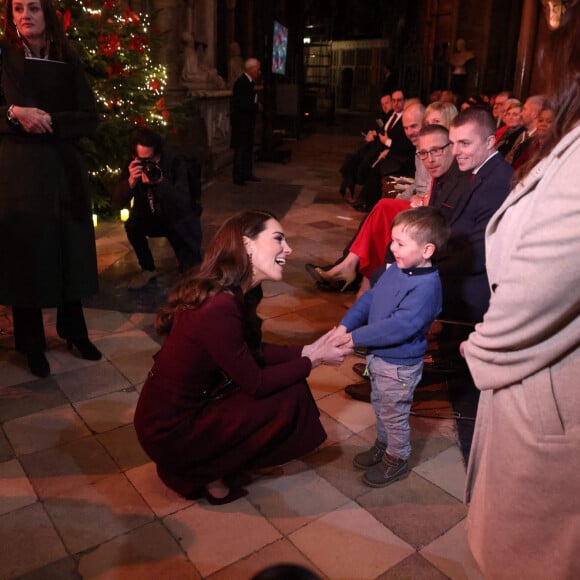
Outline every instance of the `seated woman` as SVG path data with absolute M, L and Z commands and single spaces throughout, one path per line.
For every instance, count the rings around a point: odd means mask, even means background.
M 502 117 L 504 124 L 496 133 L 496 146 L 500 154 L 505 158 L 510 152 L 520 135 L 524 130 L 521 117 L 522 107 L 522 103 L 517 99 L 513 98 L 507 100 L 504 106 Z
M 328 333 L 308 346 L 282 346 L 261 343 L 261 321 L 255 311 L 261 296 L 261 283 L 266 280 L 280 280 L 286 260 L 291 253 L 281 225 L 271 213 L 260 211 L 246 211 L 234 215 L 224 223 L 207 249 L 199 270 L 191 270 L 171 292 L 168 303 L 160 312 L 156 321 L 157 331 L 168 335 L 158 354 L 140 395 L 134 421 L 141 446 L 156 464 L 159 477 L 169 487 L 187 498 L 206 497 L 211 504 L 224 504 L 245 495 L 247 490 L 236 486 L 234 480 L 245 470 L 281 464 L 313 450 L 325 440 L 326 435 L 319 419 L 319 413 L 306 380 L 312 369 L 320 364 L 339 365 L 350 351 Z
M 331 268 L 325 271 L 322 267 L 306 267 L 309 274 L 319 282 L 334 284 L 342 282 L 341 291 L 345 290 L 356 280 L 358 272 L 364 277 L 363 288 L 367 286 L 370 274 L 385 263 L 386 254 L 391 238 L 391 223 L 395 216 L 400 212 L 410 208 L 429 204 L 430 180 L 429 173 L 417 170 L 414 186 L 415 193 L 408 200 L 405 194 L 399 199 L 383 198 L 377 203 L 365 219 L 351 244 L 345 257 Z M 426 109 L 422 125 L 438 124 L 448 128 L 452 120 L 457 114 L 457 108 L 450 102 L 436 102 L 430 104 Z M 423 163 L 417 159 L 417 169 L 423 168 Z M 423 176 L 424 182 L 419 182 L 419 175 Z

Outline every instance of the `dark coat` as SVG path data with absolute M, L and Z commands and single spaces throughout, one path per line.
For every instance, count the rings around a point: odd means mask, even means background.
M 93 96 L 78 62 L 59 65 L 72 68 L 70 77 L 72 82 L 62 87 L 63 99 L 76 101 L 76 109 L 52 113 L 54 134 L 32 135 L 8 123 L 6 115 L 8 105 L 31 104 L 24 88 L 24 72 L 25 60 L 21 51 L 0 44 L 2 52 L 0 119 L 0 285 L 0 303 L 20 307 L 50 307 L 93 294 L 98 290 L 96 252 L 87 170 L 77 140 L 95 132 L 98 119 Z
M 511 166 L 497 153 L 484 164 L 472 180 L 456 170 L 447 184 L 449 191 L 442 195 L 436 193 L 441 208 L 447 215 L 451 231 L 451 237 L 443 257 L 438 263 L 444 294 L 443 317 L 475 322 L 481 321 L 489 304 L 490 292 L 486 271 L 485 240 L 485 231 L 490 218 L 499 208 L 509 193 L 513 171 Z
M 113 192 L 113 207 L 117 209 L 129 206 L 131 199 L 135 200 L 131 215 L 142 215 L 150 212 L 148 197 L 149 189 L 153 192 L 156 210 L 165 226 L 173 230 L 176 235 L 184 242 L 190 251 L 195 263 L 201 261 L 201 251 L 202 235 L 200 217 L 202 212 L 201 197 L 201 166 L 198 159 L 179 154 L 162 153 L 159 164 L 163 174 L 163 179 L 158 185 L 145 185 L 140 181 L 132 190 L 128 183 L 129 172 L 128 167 L 130 160 L 126 163 L 119 182 Z
M 179 312 L 140 394 L 135 414 L 135 427 L 141 445 L 156 464 L 159 476 L 170 487 L 185 497 L 197 493 L 207 482 L 237 474 L 247 469 L 277 465 L 309 452 L 321 443 L 326 436 L 319 420 L 318 410 L 305 380 L 311 369 L 310 359 L 301 356 L 301 346 L 260 345 L 262 362 L 258 363 L 250 347 L 246 321 L 255 316 L 255 307 L 244 306 L 242 294 L 238 291 L 234 293 L 222 292 L 210 298 L 198 309 L 184 309 Z M 239 388 L 221 400 L 203 401 L 203 392 L 214 383 L 214 377 L 221 368 Z
M 413 176 L 415 172 L 415 165 L 414 161 L 415 147 L 407 137 L 403 127 L 402 115 L 395 124 L 389 128 L 387 135 L 392 141 L 390 146 L 389 153 L 378 165 L 381 175 L 396 175 Z
M 231 102 L 230 118 L 231 122 L 231 147 L 234 148 L 253 142 L 258 106 L 256 99 L 256 92 L 253 84 L 244 72 L 236 81 L 233 87 L 233 92 Z

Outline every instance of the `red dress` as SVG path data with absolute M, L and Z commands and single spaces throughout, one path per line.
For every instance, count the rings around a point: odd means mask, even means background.
M 244 337 L 243 294 L 223 292 L 206 301 L 200 308 L 183 310 L 176 315 L 173 326 L 156 358 L 139 398 L 134 421 L 140 444 L 157 465 L 158 474 L 165 484 L 184 496 L 194 496 L 208 482 L 237 474 L 244 470 L 281 464 L 311 451 L 325 440 L 326 434 L 320 422 L 318 410 L 305 379 L 311 371 L 311 360 L 301 356 L 301 346 L 262 345 L 261 352 L 265 365 L 258 365 Z M 199 399 L 217 369 L 222 369 L 240 388 L 221 400 L 207 402 Z
M 391 223 L 395 216 L 402 211 L 410 209 L 410 201 L 399 199 L 383 198 L 376 204 L 363 223 L 359 232 L 348 250 L 360 258 L 358 269 L 363 276 L 368 277 L 377 268 L 384 265 L 387 249 L 391 239 Z

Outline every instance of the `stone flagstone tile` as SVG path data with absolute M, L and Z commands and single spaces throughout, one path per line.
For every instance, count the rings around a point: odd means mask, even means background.
M 192 500 L 188 500 L 178 494 L 166 486 L 159 478 L 156 471 L 156 466 L 152 461 L 145 464 L 128 470 L 124 473 L 149 506 L 158 517 L 162 518 L 192 505 Z
M 360 580 L 373 579 L 398 563 L 414 552 L 413 548 L 392 533 L 356 503 L 352 502 L 328 514 L 301 528 L 289 536 L 290 541 L 314 563 L 327 577 L 335 579 L 355 579 Z
M 465 528 L 465 521 L 463 520 L 444 535 L 437 539 L 421 550 L 420 554 L 451 579 L 484 580 L 468 547 Z
M 73 557 L 69 556 L 70 557 L 63 558 L 40 568 L 34 570 L 19 577 L 18 580 L 79 580 L 79 575 L 77 571 L 77 563 Z
M 68 403 L 68 399 L 64 395 L 57 385 L 53 376 L 48 378 L 31 380 L 28 378 L 26 382 L 15 382 L 13 385 L 0 387 L 0 421 L 4 422 L 16 418 L 31 414 L 35 412 L 59 406 Z
M 61 495 L 69 489 L 84 485 L 90 484 L 119 472 L 118 467 L 96 439 L 87 437 L 45 450 L 22 456 L 21 462 L 32 484 L 41 498 L 47 498 Z
M 312 370 L 308 379 L 308 383 L 315 399 L 318 400 L 329 395 L 343 391 L 346 386 L 353 381 L 337 368 L 322 365 Z
M 380 576 L 375 580 L 448 580 L 448 576 L 444 574 L 421 556 L 418 554 L 413 554 Z
M 260 479 L 251 485 L 248 500 L 259 509 L 261 513 L 285 535 L 303 526 L 309 522 L 348 503 L 349 499 L 314 471 L 309 469 L 302 461 L 295 461 L 283 466 L 283 474 L 278 477 Z
M 160 349 L 159 344 L 156 347 L 131 354 L 120 356 L 111 355 L 110 360 L 117 370 L 121 374 L 132 384 L 141 383 L 145 381 L 148 373 L 153 365 L 153 355 Z
M 40 503 L 37 503 L 11 512 L 0 517 L 0 541 L 1 551 L 0 580 L 6 580 L 13 579 L 31 571 L 68 556 L 64 546 L 45 511 Z
M 251 578 L 259 572 L 282 563 L 300 566 L 322 577 L 322 573 L 290 542 L 284 538 L 264 547 L 248 557 L 241 559 L 229 566 L 210 576 L 211 580 L 239 580 Z
M 369 487 L 362 482 L 362 472 L 353 466 L 353 456 L 369 448 L 369 443 L 355 435 L 334 445 L 323 448 L 307 456 L 304 461 L 316 470 L 315 471 L 346 496 L 353 499 L 369 491 Z
M 133 329 L 109 335 L 99 340 L 99 348 L 104 355 L 112 359 L 134 354 L 137 352 L 145 351 L 149 354 L 155 353 L 159 348 L 159 344 L 154 340 L 144 330 L 138 329 Z
M 115 392 L 88 400 L 78 402 L 73 405 L 79 414 L 92 431 L 98 433 L 102 433 L 128 424 L 132 424 L 138 397 L 137 393 L 133 389 Z
M 203 577 L 207 576 L 253 553 L 280 538 L 280 533 L 243 497 L 232 503 L 221 506 L 211 506 L 204 500 L 165 518 L 164 523 L 171 533 L 178 541 Z
M 397 481 L 386 487 L 374 489 L 368 488 L 368 493 L 359 496 L 357 501 L 371 514 L 399 537 L 417 549 L 423 547 L 450 529 L 466 516 L 466 509 L 463 504 L 437 486 L 411 472 L 407 478 Z
M 280 292 L 277 287 L 278 293 L 269 297 L 265 297 L 260 304 L 258 309 L 258 313 L 262 319 L 273 318 L 291 312 L 301 311 L 309 307 L 320 308 L 324 308 L 326 304 L 325 301 L 315 296 L 309 297 L 290 297 L 285 293 Z
M 0 349 L 0 393 L 3 393 L 5 389 L 10 388 L 21 383 L 25 383 L 36 380 L 34 376 L 28 369 L 26 360 L 24 356 L 16 352 L 11 348 L 8 350 Z M 0 395 L 4 399 L 4 394 Z
M 324 412 L 320 412 L 320 420 L 324 429 L 327 434 L 327 438 L 323 443 L 321 447 L 325 447 L 347 439 L 352 436 L 352 432 L 347 428 Z
M 341 390 L 339 392 L 317 400 L 318 407 L 340 423 L 341 423 L 354 433 L 357 433 L 367 428 L 376 424 L 376 419 L 371 404 L 353 400 Z
M 3 432 L 0 428 L 0 462 L 8 461 L 14 457 L 14 453 Z
M 431 459 L 422 463 L 414 468 L 415 472 L 443 489 L 461 501 L 463 500 L 465 483 L 465 468 L 462 455 L 458 447 L 454 445 Z
M 69 373 L 92 367 L 98 364 L 98 361 L 87 360 L 82 358 L 74 346 L 70 352 L 66 347 L 66 344 L 59 338 L 58 342 L 51 347 L 46 353 L 47 358 L 49 362 L 51 370 L 51 374 L 56 377 L 65 373 Z M 98 340 L 94 340 L 94 344 L 99 348 Z
M 185 580 L 197 580 L 201 578 L 194 566 L 186 557 L 175 540 L 163 526 L 160 522 L 153 522 L 114 539 L 101 545 L 89 553 L 81 556 L 78 567 L 78 571 L 82 578 L 100 579 L 147 580 L 157 580 L 162 578 Z
M 431 437 L 423 438 L 418 434 L 414 436 L 412 429 L 411 432 L 411 441 L 412 451 L 409 460 L 409 464 L 411 468 L 414 468 L 437 456 L 437 455 L 453 446 L 457 446 L 455 442 L 446 437 L 435 436 Z
M 132 423 L 104 433 L 97 434 L 97 438 L 106 449 L 110 455 L 123 471 L 149 463 L 150 460 L 142 448 L 138 440 L 133 424 Z
M 4 425 L 4 430 L 17 455 L 32 453 L 39 450 L 46 449 L 88 436 L 90 432 L 74 410 L 68 405 L 64 405 L 8 421 Z
M 124 389 L 132 385 L 109 361 L 100 361 L 90 366 L 68 372 L 59 375 L 56 379 L 57 384 L 72 402 L 82 401 L 86 399 L 94 398 L 104 394 Z
M 0 515 L 4 514 L 34 503 L 37 501 L 37 496 L 18 460 L 14 459 L 6 462 L 0 463 Z
M 152 512 L 134 488 L 123 475 L 117 474 L 97 481 L 92 484 L 79 486 L 67 490 L 63 494 L 46 499 L 44 505 L 68 550 L 73 553 L 79 552 L 93 547 L 150 522 L 154 517 Z
M 83 308 L 90 334 L 100 335 L 102 336 L 114 332 L 122 332 L 131 329 L 133 325 L 130 321 L 132 314 L 109 310 L 105 311 L 98 309 Z

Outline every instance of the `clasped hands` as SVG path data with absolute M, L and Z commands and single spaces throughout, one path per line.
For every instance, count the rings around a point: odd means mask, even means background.
M 53 132 L 52 121 L 51 115 L 44 110 L 33 107 L 27 107 L 13 106 L 12 113 L 24 130 L 29 133 L 40 134 Z
M 311 344 L 303 347 L 302 355 L 310 358 L 313 368 L 323 364 L 333 366 L 340 366 L 348 355 L 353 353 L 354 346 L 352 340 L 351 334 L 346 332 L 346 328 L 342 325 L 332 329 Z

